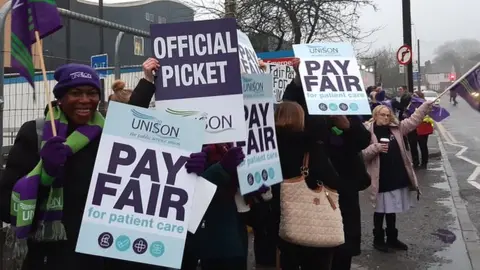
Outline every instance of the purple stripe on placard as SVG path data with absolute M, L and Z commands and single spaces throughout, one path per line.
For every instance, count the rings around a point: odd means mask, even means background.
M 151 30 L 153 54 L 162 63 L 157 73 L 155 98 L 157 101 L 190 98 L 242 94 L 240 64 L 238 54 L 238 43 L 236 22 L 234 18 L 214 20 L 199 21 L 168 24 L 151 24 Z

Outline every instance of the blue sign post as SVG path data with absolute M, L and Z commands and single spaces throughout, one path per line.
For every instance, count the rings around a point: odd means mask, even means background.
M 95 55 L 91 56 L 91 67 L 95 69 L 103 68 L 107 68 L 108 66 L 108 54 L 102 54 L 100 55 Z M 103 70 L 97 70 L 98 75 L 99 73 L 100 78 L 105 78 L 107 74 L 107 70 L 105 69 L 101 69 Z

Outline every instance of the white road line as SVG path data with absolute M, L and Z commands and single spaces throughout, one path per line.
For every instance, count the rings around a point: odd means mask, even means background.
M 467 181 L 475 181 L 476 179 L 480 174 L 480 167 L 476 167 L 474 171 L 472 173 L 467 179 Z
M 436 123 L 438 130 L 439 131 L 441 136 L 445 139 L 445 143 L 457 147 L 461 148 L 460 149 L 455 155 L 456 157 L 465 161 L 475 166 L 477 166 L 476 167 L 472 173 L 467 179 L 467 182 L 473 186 L 474 187 L 480 190 L 480 183 L 476 182 L 477 177 L 480 175 L 480 163 L 474 161 L 467 157 L 463 156 L 463 155 L 468 149 L 468 147 L 460 144 L 459 143 L 449 131 L 445 129 L 445 127 L 440 123 Z M 480 141 L 479 137 L 473 137 L 474 140 L 479 141 Z

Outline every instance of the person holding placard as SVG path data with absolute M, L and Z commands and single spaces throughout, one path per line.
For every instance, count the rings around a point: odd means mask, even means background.
M 370 184 L 370 177 L 367 172 L 360 152 L 369 145 L 370 139 L 370 135 L 363 125 L 361 116 L 352 115 L 350 116 L 333 116 L 311 115 L 305 114 L 305 131 L 318 141 L 322 141 L 325 145 L 330 159 L 340 177 L 338 187 L 340 208 L 343 220 L 345 237 L 345 244 L 340 246 L 335 252 L 333 260 L 332 269 L 339 270 L 348 270 L 351 266 L 352 256 L 358 256 L 361 252 L 360 248 L 361 244 L 361 215 L 359 199 L 359 191 L 366 189 Z M 308 111 L 305 97 L 298 70 L 300 60 L 295 58 L 292 63 L 296 76 L 287 87 L 282 100 L 293 101 L 301 105 L 304 111 Z
M 48 112 L 44 121 L 29 121 L 23 124 L 9 153 L 9 158 L 0 185 L 0 220 L 11 224 L 15 231 L 14 259 L 23 265 L 23 270 L 59 270 L 63 269 L 76 270 L 137 270 L 152 269 L 151 266 L 76 253 L 75 249 L 102 131 L 104 118 L 97 110 L 101 91 L 99 75 L 89 66 L 77 64 L 68 64 L 57 68 L 54 75 L 57 83 L 52 91 L 58 103 L 52 109 L 53 114 Z M 147 108 L 155 91 L 153 74 L 159 67 L 159 62 L 151 58 L 143 63 L 144 78 L 140 81 L 130 97 L 129 104 Z M 41 141 L 38 143 L 37 134 Z
M 233 147 L 231 143 L 219 144 L 205 145 L 201 153 L 194 153 L 191 157 L 197 156 L 197 161 L 193 161 L 186 164 L 187 172 L 198 174 L 217 186 L 216 192 L 208 208 L 196 233 L 188 235 L 181 270 L 196 270 L 199 259 L 202 270 L 247 270 L 248 236 L 246 226 L 240 214 L 235 201 L 236 194 L 238 189 L 237 166 L 244 160 L 245 156 L 241 147 Z M 205 158 L 203 163 L 201 157 Z
M 368 171 L 372 178 L 372 184 L 370 190 L 370 198 L 375 209 L 374 215 L 373 244 L 375 249 L 383 252 L 387 252 L 391 249 L 400 250 L 408 250 L 408 246 L 404 243 L 398 240 L 398 230 L 396 227 L 396 214 L 407 211 L 411 205 L 410 191 L 417 191 L 417 200 L 420 194 L 417 180 L 413 166 L 410 160 L 410 154 L 403 137 L 409 133 L 416 130 L 416 127 L 420 124 L 431 109 L 433 103 L 428 101 L 423 104 L 409 117 L 401 121 L 397 120 L 392 110 L 388 107 L 384 105 L 377 106 L 373 112 L 373 117 L 366 125 L 371 135 L 371 142 L 369 146 L 362 151 Z M 383 228 L 384 218 L 386 221 L 386 229 Z M 387 238 L 385 243 L 385 234 Z

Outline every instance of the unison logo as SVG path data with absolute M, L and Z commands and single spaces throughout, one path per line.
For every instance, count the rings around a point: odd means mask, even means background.
M 184 117 L 191 117 L 197 120 L 205 121 L 206 127 L 206 132 L 211 133 L 220 133 L 229 130 L 233 130 L 233 120 L 231 115 L 226 116 L 224 115 L 216 116 L 218 115 L 209 115 L 206 112 L 194 111 L 176 110 L 168 108 L 167 107 L 166 112 L 173 115 Z
M 132 128 L 136 130 L 140 130 L 149 133 L 153 134 L 161 138 L 166 139 L 173 139 L 177 140 L 180 132 L 180 128 L 168 125 L 162 123 L 162 121 L 150 115 L 144 114 L 134 109 L 131 109 L 132 115 L 134 116 L 132 122 Z
M 326 55 L 331 56 L 340 54 L 339 53 L 339 49 L 335 47 L 329 47 L 317 45 L 307 45 L 308 48 L 310 53 L 316 55 Z
M 250 78 L 246 78 L 242 77 L 242 88 L 244 93 L 260 94 L 263 93 L 263 88 L 264 86 L 262 82 L 259 82 L 254 80 Z

